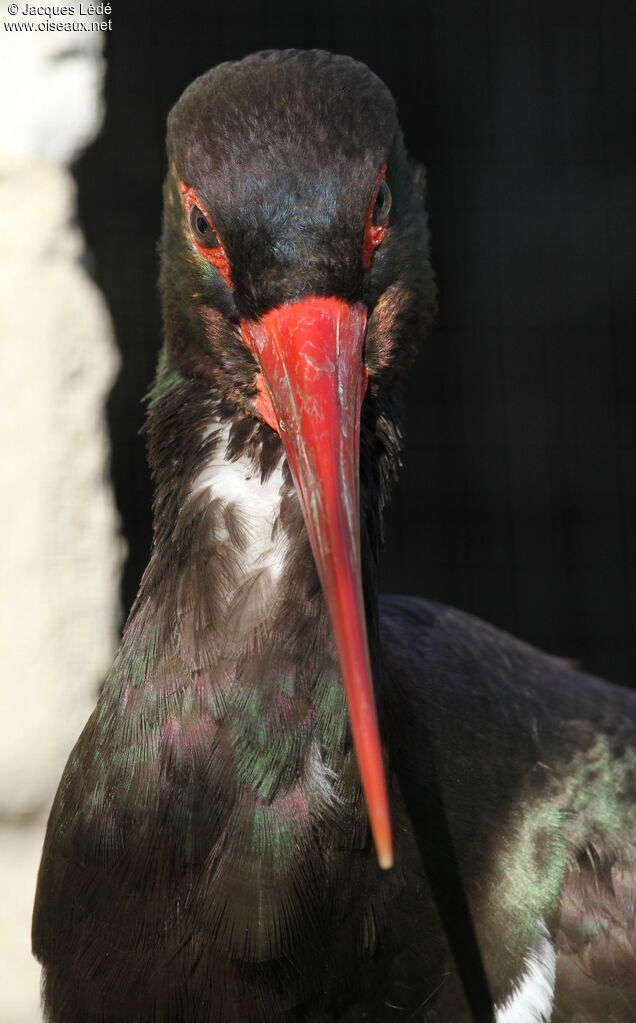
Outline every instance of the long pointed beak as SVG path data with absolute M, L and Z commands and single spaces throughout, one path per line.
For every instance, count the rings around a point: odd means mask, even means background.
M 240 323 L 245 341 L 257 358 L 261 371 L 258 407 L 264 419 L 279 433 L 284 443 L 329 612 L 345 689 L 353 738 L 373 838 L 380 866 L 388 869 L 393 863 L 391 826 L 371 674 L 361 578 L 359 507 L 359 442 L 360 410 L 366 387 L 366 371 L 361 360 L 367 317 L 365 306 L 334 298 L 311 297 L 269 311 L 258 321 Z

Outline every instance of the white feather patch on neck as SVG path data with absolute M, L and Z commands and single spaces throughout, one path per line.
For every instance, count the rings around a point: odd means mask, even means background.
M 496 1012 L 496 1023 L 549 1023 L 552 1015 L 556 961 L 555 951 L 543 919 L 538 920 L 538 936 L 535 946 L 525 958 L 524 969 L 515 989 L 506 1001 Z
M 265 482 L 261 481 L 259 473 L 250 458 L 242 456 L 233 461 L 226 460 L 225 454 L 230 428 L 229 424 L 215 424 L 209 428 L 207 435 L 215 434 L 219 442 L 211 460 L 194 479 L 189 496 L 192 500 L 207 489 L 210 499 L 222 499 L 238 513 L 250 540 L 242 554 L 242 569 L 245 575 L 269 569 L 272 583 L 276 583 L 283 569 L 285 540 L 280 531 L 275 532 L 274 527 L 280 511 L 283 457 Z M 217 536 L 217 540 L 222 541 L 228 538 L 226 534 Z

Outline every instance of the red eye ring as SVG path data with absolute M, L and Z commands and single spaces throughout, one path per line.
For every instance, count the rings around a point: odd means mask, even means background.
M 390 207 L 390 192 L 385 182 L 386 164 L 384 164 L 379 171 L 369 205 L 365 215 L 362 263 L 364 270 L 369 268 L 374 250 L 382 243 L 388 227 L 388 214 Z M 386 213 L 379 223 L 373 223 L 376 215 L 376 204 L 381 187 L 385 188 L 388 194 L 388 202 L 386 202 Z
M 195 189 L 183 182 L 179 182 L 182 195 L 191 239 L 198 251 L 220 274 L 229 287 L 233 287 L 230 263 L 218 233 L 204 205 L 198 196 Z M 199 223 L 202 218 L 203 224 Z

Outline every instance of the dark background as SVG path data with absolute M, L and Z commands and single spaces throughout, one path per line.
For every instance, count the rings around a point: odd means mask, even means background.
M 151 495 L 144 454 L 141 398 L 151 382 L 160 336 L 156 244 L 159 233 L 165 114 L 191 79 L 217 62 L 268 47 L 322 47 L 363 59 L 385 80 L 395 94 L 409 150 L 428 167 L 432 245 L 440 292 L 439 319 L 409 384 L 409 438 L 403 475 L 389 514 L 384 588 L 419 593 L 459 606 L 554 653 L 575 658 L 589 670 L 634 686 L 636 591 L 635 229 L 636 5 L 632 0 L 588 0 L 539 2 L 444 0 L 290 3 L 244 0 L 164 5 L 138 1 L 133 5 L 115 4 L 107 44 L 106 123 L 102 136 L 79 162 L 80 207 L 97 279 L 108 298 L 123 356 L 123 371 L 109 402 L 115 487 L 130 552 L 123 583 L 124 604 L 131 602 L 149 552 Z

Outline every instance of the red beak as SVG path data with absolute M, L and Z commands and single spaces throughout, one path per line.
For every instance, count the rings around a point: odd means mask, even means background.
M 359 436 L 360 410 L 366 387 L 366 372 L 362 360 L 367 314 L 363 304 L 351 305 L 340 299 L 311 297 L 269 311 L 258 321 L 241 323 L 244 339 L 260 364 L 258 408 L 266 422 L 279 433 L 284 443 L 329 612 L 346 693 L 350 722 L 370 824 L 380 867 L 389 868 L 393 862 L 391 826 L 371 674 L 361 580 L 359 512 Z

